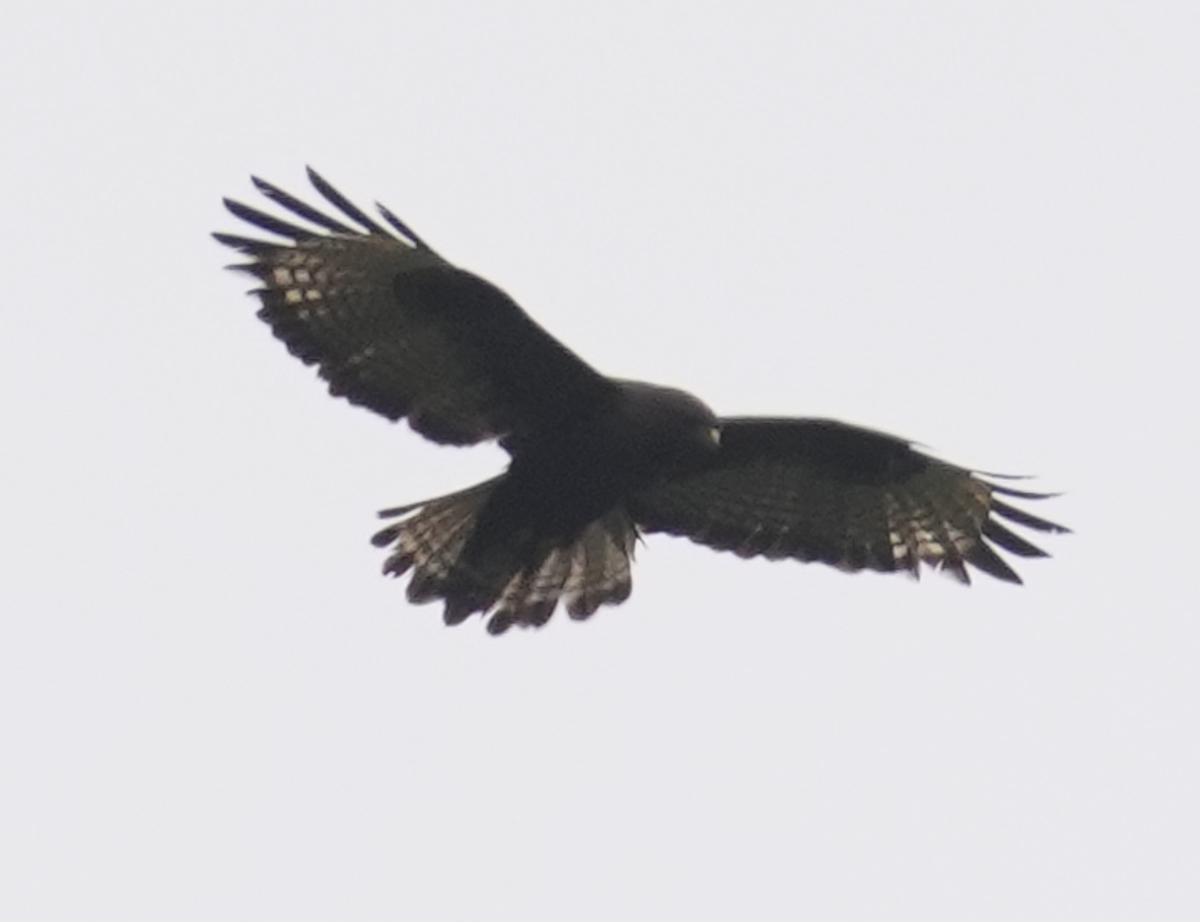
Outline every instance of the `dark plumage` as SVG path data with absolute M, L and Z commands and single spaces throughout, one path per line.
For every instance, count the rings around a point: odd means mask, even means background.
M 824 562 L 843 569 L 917 572 L 922 561 L 969 583 L 968 565 L 1007 582 L 1021 581 L 991 545 L 1023 557 L 1046 556 L 1000 520 L 1047 533 L 1067 530 L 1009 505 L 998 497 L 1041 498 L 1046 495 L 1013 490 L 917 452 L 904 440 L 824 419 L 717 418 L 701 401 L 681 391 L 603 377 L 548 334 L 497 287 L 446 262 L 386 208 L 377 206 L 387 228 L 357 208 L 310 169 L 315 189 L 351 223 L 328 216 L 269 183 L 253 179 L 260 192 L 316 230 L 226 199 L 231 213 L 285 243 L 216 233 L 217 240 L 251 257 L 235 268 L 259 278 L 260 316 L 293 353 L 328 381 L 331 393 L 408 425 L 434 442 L 463 445 L 496 439 L 512 457 L 506 473 L 456 494 L 381 512 L 394 521 L 374 537 L 375 544 L 392 549 L 383 569 L 394 576 L 412 573 L 406 594 L 413 603 L 442 599 L 447 624 L 484 612 L 490 632 L 546 623 L 561 599 L 573 618 L 587 618 L 603 604 L 618 604 L 630 596 L 630 558 L 639 532 L 667 532 L 740 555 Z

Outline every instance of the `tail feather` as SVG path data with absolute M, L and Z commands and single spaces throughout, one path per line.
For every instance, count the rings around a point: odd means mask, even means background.
M 446 578 L 451 573 L 471 534 L 475 519 L 496 484 L 495 479 L 463 491 L 420 503 L 382 511 L 378 514 L 385 518 L 400 518 L 397 522 L 377 532 L 371 542 L 380 548 L 395 544 L 395 549 L 385 562 L 383 569 L 386 574 L 399 577 L 415 566 L 416 572 L 408 590 L 409 600 L 417 603 L 431 600 L 436 595 L 424 595 L 429 584 Z
M 493 480 L 459 493 L 379 513 L 399 520 L 376 534 L 372 542 L 381 547 L 395 546 L 383 566 L 384 572 L 397 577 L 413 571 L 406 593 L 411 602 L 420 603 L 443 599 L 446 624 L 458 624 L 474 612 L 491 613 L 487 625 L 489 632 L 498 635 L 513 626 L 537 627 L 547 623 L 561 599 L 572 619 L 586 619 L 602 605 L 622 603 L 631 593 L 631 560 L 637 529 L 623 510 L 613 510 L 590 524 L 570 544 L 537 546 L 537 538 L 527 532 L 513 536 L 507 546 L 492 548 L 468 561 L 463 557 L 479 516 L 497 482 Z M 523 566 L 521 560 L 534 560 L 534 564 Z
M 575 620 L 588 619 L 602 604 L 619 604 L 627 599 L 632 591 L 631 566 L 636 532 L 630 520 L 621 512 L 612 512 L 587 528 L 575 544 L 570 571 L 565 583 L 564 592 L 568 614 Z

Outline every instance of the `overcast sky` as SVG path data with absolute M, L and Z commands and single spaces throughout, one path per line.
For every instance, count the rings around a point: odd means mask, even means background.
M 49 3 L 12 10 L 0 42 L 4 290 L 0 406 L 6 445 L 0 490 L 0 918 L 16 920 L 773 919 L 853 920 L 1184 919 L 1200 911 L 1200 611 L 1197 602 L 1200 253 L 1200 16 L 1194 3 L 491 3 Z M 1041 541 L 1054 558 L 1019 562 L 1026 585 L 842 574 L 818 566 L 743 560 L 658 536 L 639 548 L 632 600 L 581 625 L 558 615 L 545 630 L 489 638 L 478 619 L 447 630 L 436 606 L 410 607 L 369 541 L 378 509 L 464 487 L 499 470 L 498 449 L 448 450 L 334 398 L 271 337 L 210 231 L 239 229 L 220 197 L 255 201 L 251 172 L 303 195 L 309 162 L 357 201 L 383 200 L 446 257 L 491 279 L 603 372 L 684 386 L 722 412 L 834 416 L 917 439 L 946 458 L 981 469 L 1038 475 L 1031 485 L 1066 494 L 1029 508 L 1077 531 Z

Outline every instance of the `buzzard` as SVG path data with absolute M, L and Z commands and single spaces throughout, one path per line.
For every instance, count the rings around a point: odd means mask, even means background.
M 383 224 L 354 205 L 311 169 L 307 173 L 316 191 L 341 215 L 335 218 L 265 181 L 252 179 L 259 192 L 295 217 L 286 220 L 226 198 L 225 206 L 237 217 L 281 242 L 219 233 L 215 239 L 250 258 L 234 268 L 258 278 L 259 316 L 300 360 L 316 366 L 333 394 L 398 421 L 438 444 L 463 445 L 496 439 L 512 458 L 505 473 L 463 491 L 379 513 L 390 522 L 372 541 L 390 552 L 383 571 L 396 577 L 411 572 L 406 595 L 414 603 L 442 600 L 447 625 L 481 612 L 491 633 L 546 623 L 561 600 L 571 618 L 581 619 L 630 597 L 633 547 L 640 534 L 664 532 L 746 557 L 823 562 L 844 570 L 906 571 L 915 576 L 923 563 L 969 583 L 968 566 L 1012 584 L 1021 580 L 995 547 L 1024 558 L 1047 555 L 1001 521 L 1044 532 L 1064 532 L 1065 528 L 1009 505 L 1007 498 L 1038 499 L 1050 495 L 1019 491 L 920 453 L 898 438 L 827 419 L 718 417 L 700 400 L 680 390 L 602 376 L 539 326 L 510 298 L 492 284 L 447 262 L 392 212 L 377 204 Z

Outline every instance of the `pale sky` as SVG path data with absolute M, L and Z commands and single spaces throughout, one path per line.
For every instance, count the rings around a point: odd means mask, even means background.
M 1200 613 L 1196 593 L 1200 388 L 1200 13 L 1194 3 L 620 3 L 217 3 L 198 5 L 44 3 L 11 10 L 0 45 L 5 283 L 0 402 L 8 449 L 0 489 L 0 918 L 16 920 L 939 920 L 1184 919 L 1200 914 Z M 447 630 L 436 606 L 410 607 L 369 541 L 379 509 L 464 487 L 502 468 L 498 449 L 449 450 L 336 399 L 270 335 L 210 231 L 239 229 L 220 197 L 255 202 L 251 172 L 307 197 L 305 163 L 364 205 L 383 200 L 446 257 L 491 279 L 602 372 L 686 387 L 724 414 L 829 415 L 910 437 L 965 466 L 1038 476 L 1028 485 L 1066 494 L 1026 508 L 1076 529 L 1074 536 L 1037 536 L 1054 558 L 1017 563 L 1027 585 L 843 574 L 819 566 L 742 560 L 655 536 L 639 549 L 632 600 L 579 625 L 559 614 L 545 630 L 489 638 L 478 619 Z

